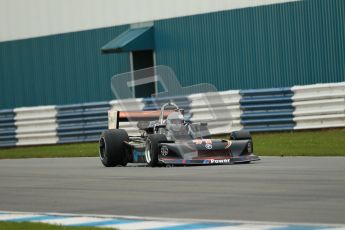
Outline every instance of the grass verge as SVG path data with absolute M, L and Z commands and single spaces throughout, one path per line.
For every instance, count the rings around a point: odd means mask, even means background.
M 98 156 L 98 143 L 94 142 L 95 143 L 83 143 L 71 144 L 51 145 L 41 146 L 21 147 L 17 147 L 0 149 L 0 159 L 31 158 L 45 158 L 68 157 L 91 157 Z
M 260 156 L 319 156 L 345 156 L 345 129 L 330 129 L 328 130 L 298 131 L 288 132 L 260 133 L 253 133 L 254 151 Z M 60 157 L 93 157 L 98 156 L 98 143 L 79 143 L 77 144 L 69 144 L 45 146 L 24 147 L 20 147 L 0 149 L 0 159 L 19 158 L 37 158 Z
M 288 132 L 274 133 L 263 133 L 253 134 L 254 150 L 256 152 L 261 156 L 282 156 L 280 155 L 289 156 L 345 156 L 345 129 L 331 129 L 327 130 L 301 131 Z
M 23 222 L 19 223 L 7 222 L 0 222 L 0 229 L 9 230 L 56 230 L 94 230 L 103 229 L 107 229 L 109 228 L 83 227 L 70 227 L 57 225 L 53 225 L 38 223 L 33 223 Z

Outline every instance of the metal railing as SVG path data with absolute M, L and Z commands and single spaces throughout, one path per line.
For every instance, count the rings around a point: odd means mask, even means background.
M 197 94 L 184 97 L 172 98 L 180 104 L 178 105 L 190 111 L 192 121 L 208 121 L 211 133 L 216 134 L 227 133 L 231 131 L 243 129 L 255 132 L 277 131 L 324 128 L 345 127 L 345 82 L 338 83 L 297 86 L 290 88 L 282 88 L 251 90 L 235 90 L 220 92 L 215 95 L 208 95 L 209 99 L 213 97 L 222 97 L 221 103 L 212 103 L 212 109 L 220 111 L 219 115 L 215 121 L 211 119 L 209 104 L 203 100 L 203 94 Z M 89 103 L 59 106 L 45 106 L 18 108 L 11 110 L 0 110 L 0 147 L 65 143 L 96 141 L 103 130 L 107 129 L 108 123 L 107 112 L 111 107 L 121 111 L 126 110 L 154 110 L 167 99 L 128 99 L 126 100 L 115 100 L 108 102 Z M 138 133 L 135 122 L 124 122 L 119 125 L 133 135 Z

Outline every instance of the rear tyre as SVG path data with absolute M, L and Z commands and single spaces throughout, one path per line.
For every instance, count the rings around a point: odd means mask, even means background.
M 158 158 L 159 150 L 160 152 L 159 144 L 163 142 L 167 141 L 167 139 L 165 135 L 161 134 L 151 134 L 153 135 L 149 135 L 146 142 L 145 153 L 145 157 L 147 165 L 151 167 L 155 167 L 159 166 Z
M 230 134 L 230 139 L 233 140 L 250 140 L 252 139 L 251 135 L 248 131 L 244 131 L 243 130 L 239 131 L 235 131 Z
M 253 150 L 253 146 L 251 134 L 247 131 L 246 131 L 240 130 L 242 131 L 235 131 L 230 134 L 230 139 L 233 140 L 248 140 L 248 142 L 246 148 L 247 148 L 245 153 L 244 154 L 248 155 L 252 153 Z M 240 162 L 240 164 L 248 164 L 252 162 L 249 159 L 248 161 Z
M 126 131 L 122 129 L 110 129 L 102 132 L 99 142 L 99 154 L 101 161 L 105 167 L 113 167 L 119 165 L 126 166 L 127 164 L 127 150 L 124 141 L 129 141 L 129 137 Z

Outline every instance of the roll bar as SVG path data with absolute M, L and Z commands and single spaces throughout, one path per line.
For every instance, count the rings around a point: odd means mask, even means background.
M 178 106 L 174 103 L 172 102 L 167 102 L 169 103 L 165 103 L 161 108 L 159 119 L 159 124 L 163 124 L 164 116 L 164 112 L 166 107 L 171 106 L 175 107 L 175 110 L 180 110 Z

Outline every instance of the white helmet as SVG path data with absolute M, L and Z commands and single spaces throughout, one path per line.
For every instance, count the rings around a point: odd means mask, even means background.
M 184 117 L 183 116 L 180 112 L 173 112 L 169 114 L 167 118 L 167 128 L 170 130 L 176 131 L 180 131 L 182 129 L 184 121 Z

